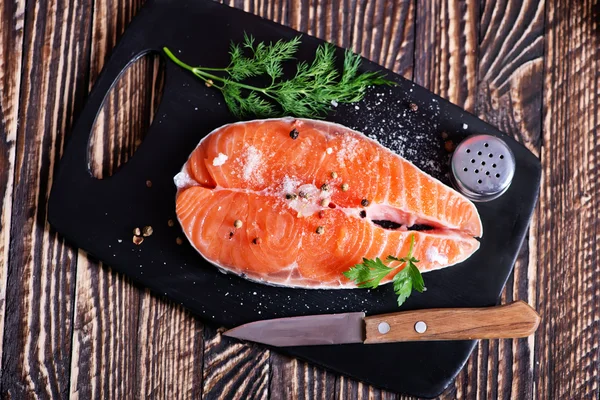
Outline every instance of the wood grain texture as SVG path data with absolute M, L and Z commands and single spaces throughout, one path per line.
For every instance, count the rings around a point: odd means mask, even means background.
M 352 49 L 356 52 L 408 78 L 412 78 L 413 70 L 415 0 L 405 0 L 392 2 L 381 0 L 368 1 L 348 0 L 330 0 L 310 2 L 305 0 L 292 0 L 289 5 L 289 26 L 302 32 L 306 32 L 340 46 Z M 336 376 L 317 367 L 309 366 L 302 362 L 271 352 L 271 397 L 278 398 L 291 394 L 291 398 L 326 399 L 334 397 L 339 399 L 354 398 L 392 398 L 385 392 L 362 384 L 354 380 Z M 283 387 L 277 385 L 278 382 L 285 382 Z
M 541 144 L 541 109 L 544 8 L 544 1 L 507 1 L 482 2 L 466 1 L 424 2 L 417 10 L 417 30 L 415 58 L 415 80 L 444 97 L 493 124 L 516 138 L 537 155 Z M 455 382 L 443 393 L 442 398 L 466 397 L 471 398 L 533 398 L 536 389 L 532 385 L 534 337 L 516 340 L 480 341 L 465 367 L 459 374 Z M 521 250 L 514 272 L 510 277 L 500 301 L 504 304 L 519 299 L 536 306 L 536 247 L 537 227 L 532 223 L 526 244 Z
M 478 40 L 479 2 L 472 0 L 463 1 L 455 0 L 438 1 L 432 0 L 419 2 L 417 9 L 416 25 L 414 78 L 415 82 L 469 111 L 475 110 L 477 65 L 478 57 Z
M 382 0 L 331 0 L 321 1 L 291 0 L 289 7 L 290 13 L 288 25 L 297 30 L 313 35 L 342 47 L 350 48 L 357 53 L 410 79 L 412 75 L 414 42 L 414 18 L 415 0 L 388 1 Z M 285 19 L 281 22 L 288 24 Z
M 137 360 L 136 374 L 137 378 L 135 395 L 140 398 L 173 399 L 197 399 L 202 395 L 203 369 L 203 325 L 198 319 L 187 312 L 181 307 L 158 298 L 146 290 L 141 300 L 141 308 L 139 316 Z
M 241 400 L 250 398 L 255 399 L 269 399 L 270 365 L 269 361 L 271 352 L 258 345 L 240 343 L 222 336 L 218 330 L 206 327 L 204 339 L 203 387 L 202 394 L 203 399 L 224 399 Z
M 277 400 L 297 399 L 324 400 L 329 400 L 334 399 L 336 392 L 335 381 L 335 375 L 320 368 L 299 360 L 285 356 L 272 353 L 270 362 L 271 374 L 269 389 L 270 399 Z
M 492 307 L 455 309 L 449 308 L 407 311 L 365 317 L 365 343 L 370 344 L 409 341 L 461 340 L 511 338 L 527 337 L 535 333 L 540 321 L 539 315 L 529 305 L 522 301 Z M 418 324 L 422 324 L 422 331 L 418 331 Z M 388 328 L 382 331 L 381 324 Z
M 112 272 L 90 257 L 84 251 L 79 251 L 76 279 L 73 343 L 73 353 L 71 367 L 70 396 L 78 398 L 130 398 L 135 394 L 136 377 L 137 337 L 140 290 L 132 286 L 126 278 Z M 139 144 L 152 113 L 145 94 L 148 88 L 148 81 L 133 82 L 138 76 L 145 77 L 151 64 L 146 60 L 136 63 L 123 74 L 105 101 L 94 126 L 90 142 L 90 162 L 92 174 L 98 178 L 109 176 L 134 153 Z M 91 88 L 110 52 L 126 25 L 141 6 L 141 2 L 128 1 L 120 2 L 95 1 L 91 24 L 91 40 L 89 80 L 85 85 Z M 139 111 L 132 109 L 133 105 L 140 107 Z
M 6 309 L 0 398 L 64 397 L 68 394 L 71 345 L 73 282 L 76 255 L 48 227 L 46 220 L 46 206 L 54 171 L 60 158 L 66 135 L 85 94 L 86 55 L 89 42 L 89 15 L 91 4 L 84 1 L 58 1 L 50 3 L 29 1 L 26 15 L 19 115 L 20 124 L 17 129 L 17 138 L 10 246 L 6 295 Z
M 202 373 L 202 324 L 182 309 L 132 285 L 130 281 L 80 252 L 77 278 L 71 390 L 72 397 L 89 398 L 198 398 L 201 391 Z M 148 55 L 135 62 L 122 75 L 105 101 L 94 125 L 90 149 L 90 162 L 94 176 L 101 179 L 118 172 L 118 168 L 127 162 L 141 143 L 157 109 L 164 81 L 163 69 L 158 55 Z M 116 40 L 141 6 L 141 2 L 108 2 L 98 1 L 95 6 L 90 81 L 92 85 Z
M 0 11 L 2 27 L 0 31 L 0 185 L 0 366 L 2 361 L 5 311 L 7 273 L 8 271 L 11 217 L 15 160 L 15 144 L 17 136 L 19 108 L 23 40 L 24 14 L 25 1 L 0 2 Z M 2 371 L 0 367 L 0 382 Z
M 544 320 L 536 341 L 534 377 L 539 398 L 600 398 L 600 234 L 600 180 L 599 169 L 600 141 L 598 133 L 600 126 L 600 4 L 596 1 L 567 2 L 558 0 L 549 2 L 546 11 L 546 33 L 544 78 L 543 143 L 541 155 L 543 166 L 541 204 L 538 222 L 538 252 L 539 268 L 537 302 Z

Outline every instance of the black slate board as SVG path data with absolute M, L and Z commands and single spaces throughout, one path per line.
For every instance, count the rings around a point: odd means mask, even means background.
M 183 1 L 149 0 L 130 25 L 110 58 L 90 95 L 71 136 L 54 183 L 49 203 L 49 222 L 68 240 L 154 292 L 179 302 L 209 323 L 229 327 L 255 320 L 276 317 L 365 310 L 370 315 L 398 311 L 392 287 L 388 285 L 374 290 L 302 290 L 259 285 L 234 276 L 222 274 L 206 262 L 188 244 L 176 245 L 175 238 L 183 235 L 178 227 L 168 229 L 166 221 L 175 217 L 175 188 L 172 179 L 200 139 L 214 128 L 234 120 L 227 110 L 219 93 L 167 61 L 164 94 L 155 118 L 144 141 L 132 159 L 110 178 L 98 181 L 89 172 L 88 145 L 93 123 L 105 96 L 124 69 L 132 62 L 149 51 L 158 51 L 166 45 L 187 63 L 225 67 L 230 40 L 241 41 L 244 30 L 260 40 L 288 39 L 298 34 L 290 29 L 241 11 L 207 1 Z M 398 87 L 370 89 L 364 101 L 356 105 L 338 106 L 327 119 L 362 131 L 413 162 L 424 170 L 448 183 L 448 159 L 440 133 L 445 130 L 456 143 L 473 132 L 503 136 L 517 157 L 516 175 L 508 192 L 493 202 L 477 204 L 485 228 L 480 250 L 467 261 L 454 267 L 425 274 L 427 293 L 412 295 L 401 309 L 490 306 L 495 304 L 512 269 L 538 195 L 541 164 L 528 150 L 490 125 L 407 80 L 386 71 L 398 83 Z M 455 341 L 370 345 L 350 345 L 289 348 L 282 351 L 388 390 L 426 397 L 435 397 L 450 383 L 464 364 L 475 345 L 475 341 Z M 155 233 L 139 247 L 131 243 L 132 227 L 152 225 Z M 311 58 L 320 40 L 304 35 L 299 59 Z M 407 112 L 407 105 L 413 101 L 420 107 L 416 113 Z M 364 69 L 382 69 L 365 60 Z M 152 189 L 144 184 L 149 178 L 153 182 Z

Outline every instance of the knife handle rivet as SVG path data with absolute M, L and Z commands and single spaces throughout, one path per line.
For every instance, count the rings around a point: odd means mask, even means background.
M 416 323 L 414 328 L 416 332 L 421 334 L 425 332 L 427 329 L 427 324 L 423 321 L 419 321 Z
M 386 322 L 380 322 L 378 326 L 378 330 L 380 334 L 385 334 L 389 332 L 390 330 L 390 325 Z

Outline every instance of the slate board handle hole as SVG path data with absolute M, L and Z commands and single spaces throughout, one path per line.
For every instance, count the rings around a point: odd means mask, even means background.
M 104 179 L 113 175 L 132 157 L 143 141 L 149 128 L 153 121 L 162 97 L 165 78 L 165 61 L 157 52 L 149 52 L 135 60 L 123 70 L 106 95 L 92 127 L 88 149 L 88 163 L 92 176 L 97 179 Z M 118 129 L 126 125 L 128 129 Z

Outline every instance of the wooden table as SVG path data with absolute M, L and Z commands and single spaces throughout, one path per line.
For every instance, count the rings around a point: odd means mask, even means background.
M 67 244 L 46 223 L 46 204 L 54 173 L 75 118 L 118 37 L 142 5 L 140 0 L 0 0 L 0 273 L 0 398 L 9 398 L 201 398 L 397 398 L 393 395 L 256 346 L 233 344 L 173 303 L 156 297 Z M 231 4 L 356 51 L 447 98 L 516 137 L 543 161 L 542 191 L 528 237 L 501 299 L 503 303 L 521 298 L 537 308 L 543 319 L 535 337 L 521 340 L 482 341 L 443 398 L 600 398 L 600 7 L 596 0 L 487 1 L 379 0 L 245 0 Z M 102 178 L 126 161 L 139 144 L 154 112 L 162 72 L 157 57 L 146 57 L 132 67 L 114 90 L 97 124 L 92 154 L 94 174 Z

